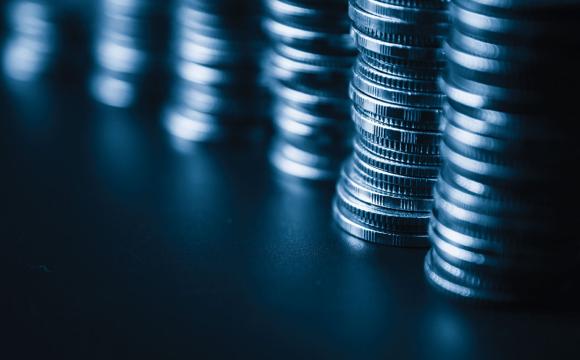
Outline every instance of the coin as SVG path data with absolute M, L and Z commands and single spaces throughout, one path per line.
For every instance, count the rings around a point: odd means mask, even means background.
M 439 118 L 442 112 L 439 108 L 422 108 L 405 105 L 400 105 L 368 95 L 352 83 L 349 87 L 349 95 L 354 105 L 368 112 L 385 118 L 396 119 L 402 122 L 428 124 L 436 128 L 438 123 Z
M 351 32 L 357 46 L 370 52 L 380 54 L 380 55 L 394 58 L 407 59 L 413 61 L 427 61 L 435 59 L 435 61 L 441 61 L 443 58 L 443 54 L 439 47 L 413 46 L 396 42 L 391 42 L 378 39 L 364 33 L 356 28 L 352 28 Z
M 391 1 L 369 0 L 355 0 L 356 5 L 363 10 L 372 14 L 390 18 L 396 18 L 406 22 L 421 24 L 444 24 L 448 23 L 447 5 L 447 1 L 432 2 L 432 6 L 428 6 L 427 3 L 418 1 Z
M 441 23 L 412 23 L 406 22 L 394 17 L 389 17 L 377 15 L 365 11 L 356 5 L 356 0 L 350 0 L 349 5 L 349 15 L 355 28 L 368 35 L 381 40 L 391 43 L 396 43 L 421 47 L 439 47 L 447 31 L 447 25 L 445 22 Z
M 432 204 L 432 197 L 408 196 L 396 193 L 391 193 L 373 188 L 365 183 L 364 179 L 359 176 L 352 168 L 352 164 L 345 164 L 342 170 L 340 179 L 344 184 L 345 189 L 355 197 L 360 200 L 366 203 L 381 207 L 406 211 L 417 211 L 421 212 L 430 211 Z
M 431 93 L 415 92 L 407 90 L 400 90 L 391 86 L 384 86 L 370 79 L 363 75 L 355 69 L 352 79 L 352 86 L 364 93 L 387 102 L 393 103 L 398 105 L 411 106 L 425 108 L 440 108 L 442 105 L 444 97 L 439 93 Z
M 364 224 L 362 224 L 353 219 L 352 215 L 345 214 L 335 205 L 333 211 L 335 220 L 338 226 L 344 231 L 351 235 L 366 241 L 377 243 L 390 246 L 407 247 L 425 247 L 428 242 L 428 238 L 424 235 L 408 234 L 394 233 L 374 228 Z

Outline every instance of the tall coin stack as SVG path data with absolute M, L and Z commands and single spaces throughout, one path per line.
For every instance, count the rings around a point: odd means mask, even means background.
M 325 181 L 335 179 L 341 164 L 350 148 L 351 136 L 347 88 L 351 67 L 355 57 L 355 48 L 350 36 L 346 2 L 342 0 L 265 0 L 268 13 L 263 24 L 271 39 L 271 48 L 267 58 L 269 86 L 274 97 L 272 114 L 278 135 L 270 155 L 272 164 L 283 173 L 300 178 Z
M 428 246 L 427 230 L 433 190 L 440 162 L 439 147 L 439 120 L 443 98 L 438 87 L 437 78 L 443 67 L 441 45 L 448 29 L 447 0 L 414 0 L 404 1 L 350 0 L 349 13 L 352 23 L 352 33 L 360 53 L 353 70 L 353 78 L 350 85 L 350 95 L 352 102 L 352 116 L 357 132 L 352 159 L 345 164 L 338 184 L 334 208 L 335 219 L 340 227 L 351 235 L 368 241 L 395 246 Z
M 580 263 L 580 243 L 577 227 L 578 184 L 568 165 L 578 164 L 579 152 L 575 137 L 577 92 L 566 88 L 566 84 L 577 84 L 580 78 L 579 57 L 580 5 L 563 5 L 567 1 L 511 1 L 453 0 L 450 9 L 452 26 L 445 50 L 449 65 L 441 83 L 448 100 L 444 108 L 445 123 L 441 151 L 444 161 L 435 191 L 435 203 L 429 230 L 433 247 L 426 257 L 425 270 L 428 279 L 438 288 L 461 297 L 483 301 L 534 301 L 557 296 Z
M 173 44 L 174 57 L 173 62 L 175 79 L 170 103 L 165 114 L 165 126 L 171 135 L 183 140 L 197 141 L 245 140 L 259 135 L 263 130 L 267 113 L 267 92 L 261 82 L 261 68 L 260 61 L 263 49 L 264 39 L 260 31 L 260 11 L 261 5 L 259 0 L 247 1 L 224 0 L 216 1 L 190 0 L 181 0 L 176 8 Z
M 169 32 L 169 13 L 171 9 L 171 1 L 147 0 L 100 0 L 99 15 L 96 30 L 97 35 L 94 46 L 94 56 L 97 67 L 91 80 L 91 90 L 95 98 L 102 103 L 116 107 L 131 107 L 147 103 L 164 95 L 167 81 L 167 47 Z

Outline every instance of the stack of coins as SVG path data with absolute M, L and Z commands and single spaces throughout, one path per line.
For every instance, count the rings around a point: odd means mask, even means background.
M 94 53 L 96 68 L 91 80 L 91 92 L 96 99 L 105 104 L 116 107 L 131 107 L 148 103 L 153 99 L 157 99 L 164 94 L 167 74 L 167 48 L 169 32 L 169 14 L 171 7 L 171 1 L 147 0 L 100 0 L 99 7 L 99 18 L 96 25 L 96 38 L 94 46 Z
M 328 180 L 335 179 L 341 164 L 350 148 L 352 126 L 348 120 L 349 109 L 347 88 L 351 67 L 355 57 L 355 48 L 349 30 L 346 2 L 331 0 L 318 1 L 312 0 L 264 0 L 268 11 L 263 25 L 271 39 L 271 46 L 267 59 L 267 77 L 273 97 L 272 115 L 278 136 L 270 155 L 272 164 L 283 173 L 310 180 Z
M 346 162 L 338 184 L 334 212 L 337 223 L 345 231 L 364 240 L 395 246 L 428 246 L 427 228 L 432 201 L 432 189 L 436 180 L 440 159 L 438 144 L 440 140 L 439 121 L 444 97 L 439 90 L 437 78 L 444 66 L 441 45 L 449 26 L 446 0 L 416 0 L 402 1 L 350 0 L 349 13 L 352 23 L 352 33 L 360 53 L 354 67 L 350 90 L 352 105 L 352 116 L 357 132 L 352 159 Z
M 191 0 L 181 0 L 178 5 L 175 14 L 175 30 L 173 42 L 174 52 L 173 66 L 176 79 L 172 90 L 171 101 L 165 113 L 164 124 L 170 134 L 184 140 L 197 141 L 248 140 L 260 135 L 263 130 L 267 113 L 267 92 L 261 82 L 261 70 L 260 61 L 264 45 L 264 38 L 260 31 L 260 0 L 246 1 L 223 0 L 215 1 Z
M 444 107 L 444 128 L 441 150 L 444 161 L 435 190 L 435 203 L 429 230 L 433 248 L 426 257 L 425 269 L 428 279 L 437 287 L 460 297 L 486 301 L 533 301 L 552 296 L 562 289 L 580 262 L 580 241 L 575 225 L 575 207 L 578 200 L 577 180 L 572 178 L 568 164 L 578 164 L 579 155 L 578 146 L 573 142 L 577 92 L 568 89 L 565 84 L 577 84 L 580 77 L 578 65 L 580 38 L 574 35 L 580 31 L 580 5 L 566 5 L 558 0 L 541 2 L 510 1 L 453 0 L 450 9 L 452 24 L 449 37 L 445 45 L 448 67 L 441 81 L 447 101 Z
M 4 74 L 10 78 L 24 81 L 35 80 L 53 76 L 58 73 L 62 74 L 67 65 L 71 65 L 72 56 L 68 52 L 67 32 L 71 31 L 68 14 L 53 1 L 41 0 L 16 0 L 8 3 L 6 9 L 9 36 L 4 48 L 2 62 Z

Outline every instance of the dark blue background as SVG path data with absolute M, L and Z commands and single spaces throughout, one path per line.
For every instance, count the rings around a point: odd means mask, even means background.
M 393 249 L 342 238 L 333 227 L 330 209 L 333 187 L 315 187 L 278 178 L 268 164 L 266 144 L 179 147 L 164 134 L 155 111 L 125 112 L 95 106 L 76 91 L 63 91 L 36 85 L 2 92 L 0 110 L 0 181 L 2 220 L 0 231 L 3 274 L 8 276 L 1 295 L 7 302 L 2 322 L 7 326 L 0 352 L 16 351 L 20 356 L 2 358 L 57 358 L 73 354 L 78 359 L 149 356 L 161 358 L 183 358 L 195 355 L 281 357 L 311 357 L 354 358 L 561 358 L 565 354 L 578 356 L 580 340 L 580 315 L 574 303 L 556 298 L 557 306 L 546 308 L 495 308 L 457 303 L 434 292 L 425 282 L 422 270 L 424 250 Z

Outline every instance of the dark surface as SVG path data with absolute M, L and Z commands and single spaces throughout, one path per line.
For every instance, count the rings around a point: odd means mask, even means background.
M 20 89 L 20 95 L 1 93 L 0 137 L 2 225 L 0 231 L 3 274 L 8 277 L 3 295 L 9 336 L 3 336 L 2 352 L 17 351 L 18 356 L 5 356 L 1 358 L 63 358 L 57 355 L 75 355 L 77 359 L 149 356 L 160 358 L 189 358 L 193 355 L 287 357 L 307 354 L 335 358 L 549 358 L 578 357 L 580 338 L 580 313 L 573 303 L 549 308 L 493 308 L 457 303 L 434 292 L 423 277 L 423 250 L 392 249 L 341 238 L 332 225 L 330 206 L 333 188 L 321 189 L 277 180 L 267 161 L 267 145 L 198 146 L 178 152 L 161 129 L 155 112 L 140 115 L 98 107 L 79 95 L 36 86 L 32 90 Z

